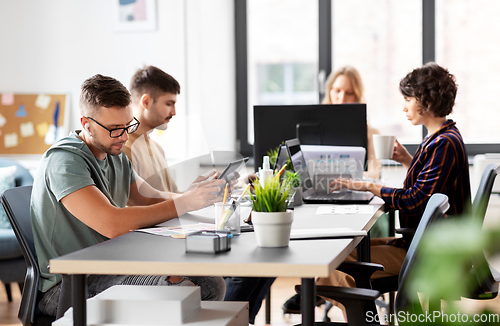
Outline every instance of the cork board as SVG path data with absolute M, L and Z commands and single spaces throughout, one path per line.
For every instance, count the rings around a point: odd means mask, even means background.
M 0 155 L 5 154 L 42 154 L 58 139 L 67 135 L 67 107 L 69 95 L 63 94 L 26 94 L 2 93 L 0 96 Z

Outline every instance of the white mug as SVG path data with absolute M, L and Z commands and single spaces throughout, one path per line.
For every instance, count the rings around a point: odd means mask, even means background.
M 383 135 L 374 134 L 373 137 L 373 142 L 375 155 L 377 159 L 392 159 L 394 148 L 396 138 L 395 136 Z

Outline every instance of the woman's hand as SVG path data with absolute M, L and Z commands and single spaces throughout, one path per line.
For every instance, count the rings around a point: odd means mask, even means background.
M 393 155 L 392 159 L 400 163 L 406 168 L 408 169 L 410 165 L 413 158 L 409 153 L 406 148 L 402 145 L 396 140 L 395 143 L 394 148 Z
M 381 197 L 381 190 L 382 186 L 378 184 L 372 182 L 352 180 L 353 179 L 338 178 L 331 182 L 330 187 L 330 192 L 337 190 L 346 188 L 351 190 L 358 191 L 367 191 L 371 192 L 375 195 Z
M 330 183 L 330 192 L 332 192 L 340 189 L 344 189 L 346 188 L 351 190 L 362 191 L 369 191 L 369 189 L 368 184 L 371 182 L 362 181 L 358 181 L 350 179 L 340 178 L 336 179 Z

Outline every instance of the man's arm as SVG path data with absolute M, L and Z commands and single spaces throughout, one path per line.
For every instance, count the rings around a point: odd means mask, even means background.
M 95 186 L 88 186 L 78 190 L 62 198 L 61 202 L 69 212 L 85 224 L 97 232 L 109 238 L 113 238 L 126 233 L 131 230 L 155 225 L 176 217 L 193 210 L 200 209 L 220 200 L 217 195 L 224 183 L 224 180 L 216 180 L 188 192 L 174 200 L 166 200 L 162 198 L 150 198 L 140 195 L 137 181 L 130 186 L 130 198 L 129 202 L 139 206 L 131 206 L 120 208 L 113 206 L 102 192 Z

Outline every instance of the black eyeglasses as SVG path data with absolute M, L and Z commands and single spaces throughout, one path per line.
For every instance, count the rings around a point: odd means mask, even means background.
M 116 138 L 120 137 L 124 134 L 125 130 L 128 134 L 134 133 L 138 128 L 140 124 L 140 123 L 134 116 L 135 123 L 126 127 L 122 128 L 109 129 L 94 119 L 90 117 L 84 117 L 93 121 L 103 128 L 109 131 L 111 139 L 112 138 Z

